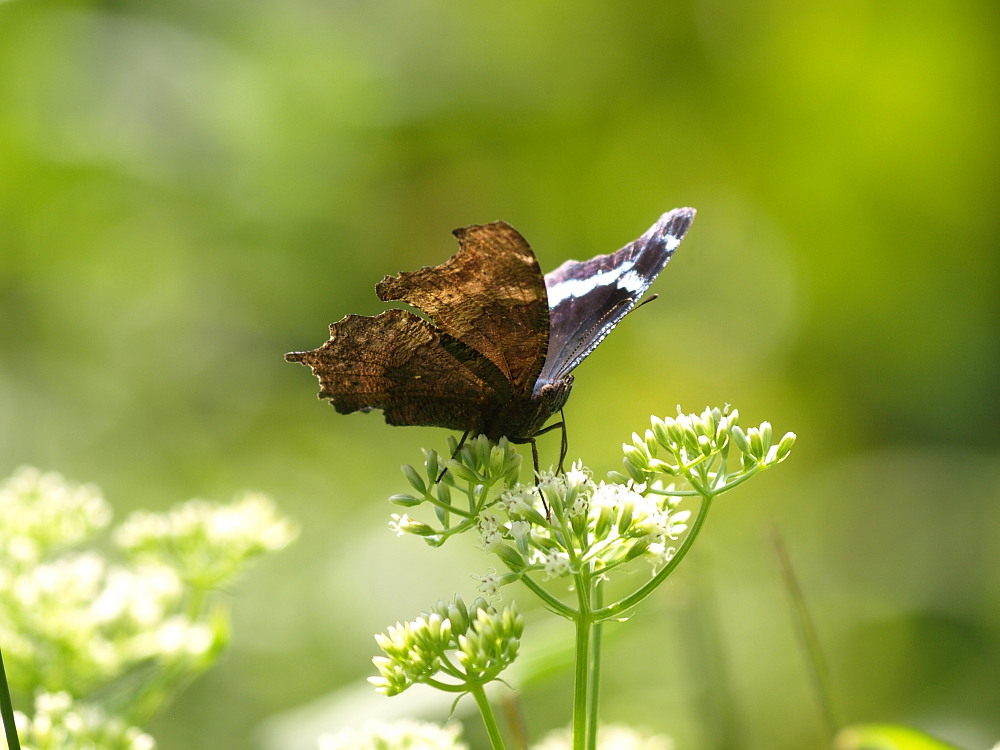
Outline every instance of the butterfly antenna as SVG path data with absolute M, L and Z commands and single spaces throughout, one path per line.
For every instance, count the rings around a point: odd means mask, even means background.
M 654 293 L 643 299 L 636 304 L 626 312 L 626 316 L 637 310 L 648 303 L 653 301 L 657 299 L 660 295 Z
M 467 430 L 463 434 L 460 440 L 451 455 L 449 459 L 454 460 L 463 447 L 471 431 Z M 446 467 L 441 470 L 436 480 L 436 483 L 440 483 L 448 469 Z

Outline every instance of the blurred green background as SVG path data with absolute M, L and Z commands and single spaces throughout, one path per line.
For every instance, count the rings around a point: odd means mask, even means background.
M 163 508 L 193 496 L 222 500 L 247 487 L 265 491 L 304 526 L 299 543 L 254 571 L 233 594 L 236 642 L 222 665 L 193 686 L 151 729 L 164 748 L 258 748 L 260 721 L 343 688 L 367 691 L 373 632 L 453 593 L 475 594 L 471 576 L 495 564 L 463 541 L 436 552 L 387 531 L 387 495 L 406 489 L 397 467 L 446 442 L 444 430 L 387 427 L 378 414 L 341 416 L 315 398 L 317 384 L 305 368 L 283 362 L 284 351 L 316 347 L 343 314 L 380 312 L 372 287 L 383 275 L 443 261 L 456 249 L 452 228 L 502 218 L 514 224 L 535 247 L 543 268 L 619 248 L 674 205 L 700 210 L 687 241 L 654 287 L 662 299 L 628 319 L 579 370 L 568 412 L 571 452 L 600 472 L 620 466 L 619 444 L 655 414 L 733 402 L 748 425 L 765 419 L 800 436 L 792 460 L 719 503 L 699 546 L 664 590 L 608 643 L 604 717 L 668 733 L 691 748 L 804 748 L 824 745 L 818 712 L 769 539 L 772 524 L 782 530 L 827 652 L 841 719 L 907 722 L 973 749 L 1000 740 L 1000 562 L 998 152 L 999 7 L 994 0 L 803 2 L 513 2 L 290 0 L 284 2 L 12 1 L 0 5 L 0 473 L 26 462 L 101 486 L 121 517 L 134 507 Z M 570 674 L 558 672 L 527 687 L 523 708 L 534 734 L 568 723 Z M 525 638 L 544 631 L 545 613 L 531 611 Z M 543 460 L 553 460 L 559 440 L 542 441 Z M 571 630 L 561 624 L 548 636 L 568 642 Z

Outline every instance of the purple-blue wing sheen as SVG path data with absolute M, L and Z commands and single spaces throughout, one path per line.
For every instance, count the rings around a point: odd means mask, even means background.
M 635 305 L 665 266 L 688 230 L 695 214 L 694 208 L 677 208 L 665 214 L 643 235 L 616 252 L 598 256 L 586 261 L 567 261 L 544 277 L 550 314 L 550 327 L 547 355 L 535 387 L 535 393 L 545 384 L 563 379 L 586 358 Z

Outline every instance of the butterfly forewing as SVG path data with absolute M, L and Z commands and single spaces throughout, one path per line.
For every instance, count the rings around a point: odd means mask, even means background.
M 443 264 L 384 278 L 375 289 L 381 300 L 401 300 L 426 313 L 439 328 L 480 353 L 493 364 L 509 382 L 515 394 L 530 395 L 543 363 L 548 347 L 549 318 L 544 279 L 533 251 L 521 235 L 505 221 L 456 229 L 461 250 Z
M 687 231 L 696 212 L 693 208 L 679 208 L 665 214 L 644 234 L 615 253 L 597 256 L 587 261 L 567 261 L 545 276 L 550 312 L 549 346 L 546 359 L 538 380 L 536 391 L 544 384 L 565 378 L 608 334 L 634 306 L 665 266 Z

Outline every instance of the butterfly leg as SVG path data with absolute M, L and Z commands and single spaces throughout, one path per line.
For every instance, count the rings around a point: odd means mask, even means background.
M 463 447 L 465 442 L 471 432 L 467 430 L 463 434 L 455 449 L 452 453 L 450 457 L 453 461 Z M 440 483 L 447 470 L 447 466 L 441 470 L 436 480 L 436 483 Z
M 535 486 L 546 512 L 547 519 L 551 517 L 548 505 L 539 486 L 540 471 L 539 456 L 535 437 L 529 438 L 508 438 L 512 443 L 519 444 L 530 444 L 532 453 L 534 478 Z M 536 434 L 536 436 L 552 429 L 559 425 L 553 425 Z
M 536 489 L 538 493 L 545 511 L 546 518 L 551 520 L 551 513 L 539 484 L 540 470 L 539 463 L 539 459 L 536 441 L 534 437 L 526 440 L 531 445 L 534 471 Z
M 560 410 L 561 421 L 546 427 L 536 433 L 536 437 L 561 427 L 562 432 L 560 454 L 557 470 L 557 474 L 564 474 L 564 462 L 568 452 L 568 441 L 565 418 L 563 410 Z M 538 468 L 537 457 L 535 469 L 537 474 Z
M 565 416 L 561 408 L 560 413 L 562 432 L 561 439 L 560 456 L 558 466 L 558 474 L 564 474 L 564 464 L 568 451 L 568 440 Z

